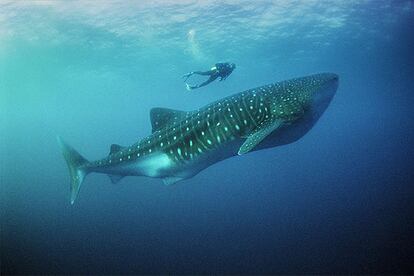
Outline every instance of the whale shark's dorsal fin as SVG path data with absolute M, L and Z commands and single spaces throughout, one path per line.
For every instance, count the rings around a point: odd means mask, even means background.
M 176 110 L 165 108 L 152 108 L 150 111 L 150 118 L 152 126 L 152 132 L 158 131 L 159 130 L 163 128 L 167 125 L 169 124 L 173 124 L 175 122 L 179 122 L 189 114 L 191 112 L 179 111 L 181 110 Z
M 108 154 L 112 154 L 118 152 L 124 148 L 124 147 L 121 146 L 117 144 L 112 144 L 110 148 L 110 153 Z
M 262 141 L 270 134 L 281 126 L 283 122 L 282 120 L 276 120 L 272 121 L 268 121 L 263 123 L 250 133 L 247 137 L 247 138 L 240 148 L 237 155 L 241 155 L 250 151 L 255 147 Z

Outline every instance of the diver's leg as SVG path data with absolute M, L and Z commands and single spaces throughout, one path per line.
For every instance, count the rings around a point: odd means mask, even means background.
M 202 83 L 198 85 L 198 89 L 199 88 L 208 84 L 212 82 L 218 78 L 218 75 L 211 75 L 209 79 Z
M 214 71 L 210 70 L 208 71 L 198 71 L 192 72 L 192 74 L 196 74 L 206 76 L 210 76 L 215 73 Z
M 210 83 L 214 81 L 214 80 L 218 78 L 218 76 L 216 73 L 215 75 L 211 75 L 209 79 L 204 82 L 200 84 L 195 86 L 191 86 L 187 85 L 187 89 L 191 90 L 194 89 L 199 88 L 205 86 Z
M 185 83 L 188 79 L 188 78 L 194 74 L 196 74 L 204 76 L 210 76 L 215 73 L 213 72 L 215 71 L 211 71 L 211 70 L 209 71 L 193 71 L 188 73 L 184 75 L 183 74 L 184 81 Z

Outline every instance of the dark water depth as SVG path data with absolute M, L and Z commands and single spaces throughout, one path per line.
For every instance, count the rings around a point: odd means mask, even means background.
M 413 273 L 414 191 L 414 146 L 413 84 L 414 76 L 414 1 L 168 1 L 0 1 L 0 156 L 1 274 L 305 274 L 344 273 L 348 274 Z M 108 155 L 110 144 L 130 145 L 150 133 L 149 109 L 156 106 L 187 110 L 192 110 L 225 96 L 260 85 L 318 72 L 334 72 L 340 76 L 339 88 L 332 103 L 314 128 L 298 142 L 229 159 L 209 167 L 193 178 L 167 187 L 160 180 L 143 177 L 127 177 L 114 186 L 105 175 L 93 174 L 87 176 L 75 206 L 69 204 L 69 174 L 56 139 L 59 134 L 88 159 L 93 160 Z M 215 62 L 228 60 L 237 63 L 237 68 L 229 78 L 190 93 L 186 91 L 181 76 L 188 71 L 209 69 Z

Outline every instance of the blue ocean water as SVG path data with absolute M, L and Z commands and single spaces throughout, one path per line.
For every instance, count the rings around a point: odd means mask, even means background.
M 218 274 L 413 273 L 414 191 L 413 150 L 414 120 L 412 109 L 414 102 L 414 2 L 410 0 L 322 1 L 311 0 L 279 1 L 193 1 L 187 0 L 139 1 L 0 1 L 0 88 L 1 274 Z M 114 186 L 104 174 L 87 175 L 75 205 L 69 204 L 69 174 L 56 139 L 58 134 L 91 161 L 108 155 L 110 144 L 129 145 L 150 134 L 149 109 L 159 106 L 190 111 L 228 95 L 261 85 L 318 72 L 334 72 L 340 76 L 339 88 L 332 103 L 314 128 L 298 142 L 229 159 L 209 167 L 193 178 L 170 186 L 164 186 L 161 180 L 142 177 L 127 177 Z M 188 71 L 207 69 L 220 60 L 237 63 L 237 68 L 226 81 L 213 83 L 191 93 L 186 91 L 181 76 Z

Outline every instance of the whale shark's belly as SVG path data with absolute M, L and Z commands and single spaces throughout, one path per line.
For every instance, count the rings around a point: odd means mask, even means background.
M 190 178 L 211 165 L 236 155 L 238 149 L 242 143 L 242 139 L 236 139 L 223 144 L 216 148 L 206 151 L 202 154 L 183 161 L 182 160 L 178 161 L 163 152 L 155 152 L 153 155 L 149 156 L 145 159 L 141 160 L 130 169 L 134 170 L 134 175 L 143 175 L 160 178 L 171 177 L 178 177 L 182 179 Z

